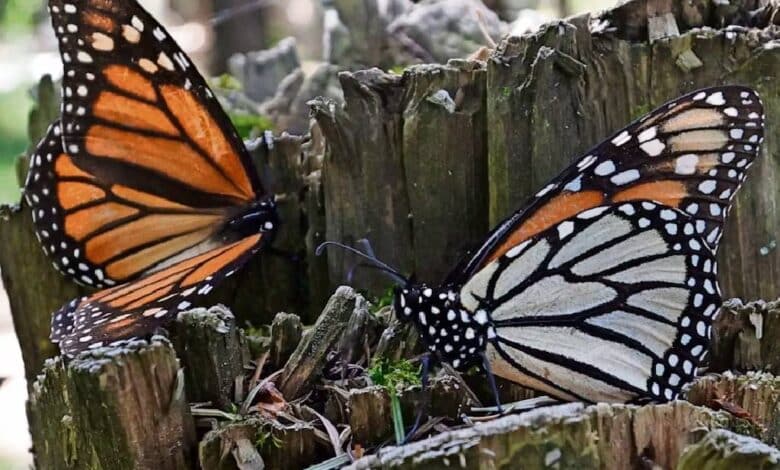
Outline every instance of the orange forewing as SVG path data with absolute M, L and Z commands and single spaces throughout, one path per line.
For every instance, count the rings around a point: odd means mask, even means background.
M 484 261 L 485 265 L 500 257 L 517 245 L 552 226 L 585 210 L 601 205 L 605 199 L 604 194 L 599 191 L 583 191 L 581 192 L 565 192 L 551 199 L 537 210 L 513 232 L 512 232 L 498 248 L 492 252 L 490 257 Z

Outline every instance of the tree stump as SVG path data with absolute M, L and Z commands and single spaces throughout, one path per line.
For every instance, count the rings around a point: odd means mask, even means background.
M 207 309 L 202 308 L 183 312 L 178 315 L 176 333 L 174 341 L 178 355 L 186 366 L 184 370 L 189 400 L 197 403 L 208 402 L 219 409 L 226 410 L 232 405 L 235 396 L 234 392 L 236 378 L 244 375 L 244 367 L 248 360 L 248 348 L 241 331 L 237 329 L 234 316 L 226 307 L 220 305 Z
M 68 364 L 59 358 L 50 360 L 33 386 L 28 405 L 28 413 L 37 468 L 100 469 L 110 470 L 151 468 L 172 469 L 193 468 L 196 445 L 194 426 L 184 385 L 184 376 L 173 349 L 166 339 L 156 337 L 150 341 L 134 341 L 117 348 L 102 348 L 82 355 Z
M 376 454 L 357 461 L 347 468 L 352 470 L 377 468 L 432 469 L 461 468 L 465 469 L 496 468 L 515 468 L 540 469 L 553 467 L 590 469 L 605 468 L 635 468 L 657 465 L 661 468 L 675 468 L 683 449 L 688 445 L 698 441 L 710 428 L 740 428 L 741 421 L 724 413 L 693 406 L 685 402 L 674 402 L 668 404 L 642 407 L 619 405 L 597 405 L 586 408 L 576 403 L 543 408 L 517 415 L 508 416 L 477 424 L 471 427 L 443 433 L 428 439 L 403 446 L 382 448 Z
M 728 470 L 736 468 L 767 469 L 780 469 L 780 451 L 774 447 L 768 446 L 755 439 L 737 434 L 726 430 L 713 430 L 699 442 L 687 448 L 680 460 L 677 470 L 699 470 L 703 468 L 711 470 Z

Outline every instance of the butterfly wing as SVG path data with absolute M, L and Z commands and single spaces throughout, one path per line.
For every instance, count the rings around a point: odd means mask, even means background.
M 36 215 L 36 230 L 58 269 L 80 283 L 100 287 L 129 280 L 224 244 L 219 233 L 224 223 L 263 192 L 246 150 L 202 77 L 164 29 L 134 1 L 88 0 L 66 2 L 52 0 L 49 5 L 64 64 L 62 124 L 52 127 L 33 158 L 25 194 Z
M 695 229 L 695 218 L 680 210 L 649 201 L 633 201 L 587 209 L 534 235 L 492 261 L 463 286 L 460 295 L 464 307 L 473 312 L 483 309 L 490 313 L 494 335 L 487 351 L 495 374 L 564 399 L 597 402 L 664 401 L 673 399 L 692 378 L 709 342 L 712 320 L 722 304 L 716 278 L 717 267 L 714 252 Z
M 760 98 L 752 89 L 739 86 L 723 86 L 696 91 L 665 104 L 617 133 L 585 154 L 538 192 L 527 205 L 496 227 L 483 245 L 470 260 L 451 274 L 448 281 L 460 285 L 477 271 L 531 237 L 583 211 L 606 203 L 640 200 L 653 200 L 686 212 L 693 218 L 696 231 L 716 252 L 731 201 L 744 180 L 746 171 L 758 155 L 759 145 L 763 140 L 764 114 Z
M 234 211 L 231 207 L 198 208 L 118 182 L 113 183 L 80 168 L 74 162 L 75 158 L 62 151 L 60 123 L 54 123 L 31 158 L 24 196 L 31 208 L 37 236 L 58 270 L 82 284 L 97 287 L 111 286 L 153 270 L 177 258 L 184 258 L 222 244 L 223 240 L 216 234 Z
M 244 202 L 263 192 L 248 154 L 232 125 L 202 77 L 185 54 L 160 24 L 135 1 L 99 0 L 50 0 L 50 9 L 64 64 L 62 121 L 64 150 L 72 155 L 77 165 L 95 165 L 98 160 L 105 179 L 128 179 L 122 170 L 128 166 L 139 173 L 136 183 L 151 187 L 163 182 L 152 177 L 161 175 L 165 184 L 174 183 L 182 194 L 187 189 L 206 194 L 210 203 L 218 194 L 226 201 Z
M 180 312 L 189 308 L 194 297 L 208 294 L 214 286 L 236 271 L 263 246 L 263 234 L 255 234 L 228 245 L 213 249 L 131 282 L 100 291 L 89 297 L 74 300 L 55 313 L 52 322 L 52 341 L 59 344 L 63 353 L 72 356 L 84 350 L 126 339 L 142 337 L 150 334 L 170 321 Z

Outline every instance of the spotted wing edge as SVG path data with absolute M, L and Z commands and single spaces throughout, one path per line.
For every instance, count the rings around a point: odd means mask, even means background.
M 669 248 L 661 257 L 685 254 L 686 275 L 683 284 L 668 284 L 667 288 L 684 289 L 689 292 L 686 304 L 673 324 L 676 335 L 662 357 L 648 353 L 649 349 L 627 333 L 587 324 L 586 320 L 621 310 L 644 317 L 649 321 L 669 323 L 656 312 L 628 304 L 629 297 L 649 290 L 663 288 L 664 282 L 637 282 L 633 284 L 610 283 L 619 293 L 618 297 L 586 311 L 554 318 L 521 316 L 509 321 L 490 321 L 489 339 L 501 357 L 517 370 L 541 384 L 550 392 L 564 399 L 594 401 L 563 388 L 552 379 L 533 372 L 512 358 L 510 347 L 517 349 L 537 361 L 545 361 L 605 382 L 612 387 L 624 389 L 635 396 L 634 402 L 663 402 L 677 398 L 683 387 L 693 379 L 698 366 L 707 353 L 713 322 L 719 311 L 722 301 L 717 281 L 717 262 L 714 254 L 701 237 L 695 233 L 691 219 L 685 212 L 649 201 L 635 201 L 593 208 L 550 228 L 530 239 L 484 268 L 462 287 L 460 296 L 464 306 L 473 313 L 483 310 L 489 311 L 504 302 L 510 302 L 513 297 L 553 271 L 560 272 L 571 268 L 572 264 L 592 256 L 592 252 L 579 255 L 553 270 L 548 265 L 565 243 L 586 228 L 603 217 L 614 213 L 634 226 L 628 237 L 652 229 L 659 232 Z M 571 326 L 628 348 L 641 349 L 652 359 L 652 365 L 647 371 L 647 385 L 643 388 L 632 386 L 613 373 L 553 352 L 530 348 L 502 335 L 502 329 L 535 325 L 561 328 Z M 525 279 L 500 299 L 493 298 L 491 292 L 497 280 L 508 267 L 541 240 L 546 240 L 554 247 Z M 618 272 L 652 261 L 653 256 L 630 259 L 603 272 Z M 576 276 L 569 273 L 577 282 L 605 282 L 598 272 L 588 276 Z
M 83 125 L 84 115 L 79 112 L 82 105 L 78 90 L 83 89 L 90 76 L 97 75 L 99 63 L 126 65 L 138 70 L 133 60 L 137 61 L 146 56 L 154 59 L 162 52 L 172 67 L 172 72 L 161 71 L 159 75 L 168 83 L 191 91 L 212 117 L 238 157 L 248 177 L 256 198 L 267 194 L 260 180 L 251 156 L 230 119 L 206 81 L 191 60 L 166 29 L 137 1 L 108 2 L 108 9 L 99 11 L 103 14 L 109 15 L 125 28 L 131 28 L 140 35 L 137 45 L 138 53 L 119 57 L 111 51 L 101 51 L 95 47 L 91 51 L 99 60 L 86 53 L 86 40 L 79 36 L 84 25 L 77 17 L 83 8 L 98 8 L 85 0 L 49 0 L 49 9 L 53 28 L 58 39 L 65 70 L 62 86 L 63 91 L 62 118 L 64 129 L 62 137 L 64 148 L 80 148 L 83 137 L 77 132 Z
M 73 357 L 83 351 L 106 346 L 117 346 L 125 342 L 150 335 L 174 321 L 179 313 L 192 307 L 195 299 L 204 297 L 223 281 L 234 274 L 265 246 L 266 241 L 260 234 L 249 236 L 232 244 L 214 249 L 202 255 L 204 259 L 185 271 L 192 273 L 215 258 L 206 256 L 242 243 L 247 243 L 248 247 L 233 260 L 196 283 L 190 284 L 185 290 L 178 282 L 172 283 L 173 287 L 165 296 L 135 308 L 124 310 L 114 308 L 106 303 L 96 300 L 124 290 L 130 293 L 137 291 L 137 287 L 154 276 L 162 277 L 176 270 L 176 265 L 130 282 L 100 291 L 92 295 L 75 299 L 69 302 L 53 314 L 50 339 L 56 344 L 60 345 L 61 352 L 68 357 Z M 121 334 L 112 335 L 109 326 L 121 324 Z M 253 237 L 257 237 L 257 242 L 250 243 Z
M 688 101 L 697 101 L 702 98 L 722 92 L 738 95 L 744 102 L 746 95 L 751 99 L 755 98 L 756 102 L 748 102 L 762 112 L 758 117 L 761 127 L 757 130 L 759 140 L 758 145 L 753 145 L 749 154 L 753 156 L 740 166 L 740 174 L 735 189 L 728 198 L 727 205 L 720 218 L 720 225 L 724 222 L 734 197 L 744 181 L 744 173 L 758 154 L 759 145 L 763 139 L 763 125 L 765 118 L 760 98 L 753 88 L 740 85 L 724 85 L 698 89 L 664 103 L 649 113 L 638 118 L 614 133 L 584 153 L 552 179 L 539 191 L 522 204 L 520 208 L 505 219 L 489 232 L 481 246 L 470 256 L 463 257 L 445 279 L 445 284 L 462 284 L 477 271 L 500 245 L 519 227 L 549 201 L 564 191 L 567 185 L 573 184 L 586 171 L 595 171 L 599 162 L 594 156 L 604 153 L 601 149 L 609 147 L 612 153 L 619 146 L 629 141 L 626 137 L 644 123 L 651 122 L 663 115 L 673 106 Z M 723 231 L 719 231 L 714 244 L 716 248 Z M 712 227 L 696 230 L 701 233 Z

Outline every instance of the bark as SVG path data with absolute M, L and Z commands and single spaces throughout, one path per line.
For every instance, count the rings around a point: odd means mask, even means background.
M 184 375 L 171 345 L 163 338 L 155 337 L 150 342 L 136 341 L 117 348 L 103 348 L 81 356 L 67 364 L 60 358 L 49 361 L 33 386 L 28 405 L 28 413 L 37 468 L 78 469 L 104 469 L 108 470 L 153 468 L 168 469 L 192 468 L 195 460 L 196 437 L 184 383 Z
M 684 448 L 700 439 L 709 429 L 739 427 L 740 421 L 722 412 L 717 412 L 682 402 L 674 402 L 669 404 L 643 407 L 601 404 L 585 408 L 582 404 L 568 404 L 538 409 L 518 415 L 508 416 L 477 424 L 472 427 L 443 433 L 428 439 L 404 446 L 382 448 L 376 454 L 357 461 L 347 468 L 354 470 L 376 468 L 432 469 L 461 468 L 465 469 L 504 468 L 542 469 L 551 467 L 592 469 L 603 468 L 639 468 L 658 464 L 662 468 L 675 468 Z
M 188 366 L 184 369 L 188 394 L 191 401 L 196 403 L 207 402 L 220 409 L 227 410 L 235 400 L 235 380 L 244 375 L 244 366 L 248 361 L 248 348 L 241 331 L 237 329 L 232 313 L 221 305 L 206 309 L 198 309 L 180 313 L 177 320 L 177 332 L 174 341 L 179 358 Z

